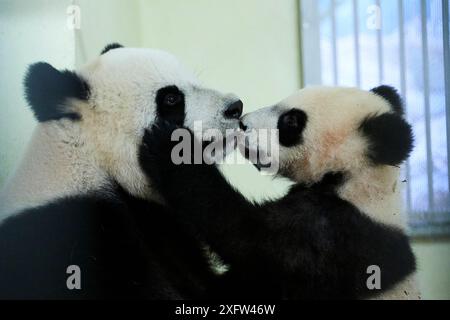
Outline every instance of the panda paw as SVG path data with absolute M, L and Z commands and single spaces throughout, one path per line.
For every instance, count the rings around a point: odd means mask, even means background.
M 172 135 L 175 130 L 180 129 L 180 127 L 166 121 L 162 121 L 153 125 L 152 128 L 145 131 L 139 151 L 139 158 L 140 164 L 146 175 L 149 177 L 153 184 L 159 184 L 164 176 L 173 164 L 171 157 L 173 147 L 180 142 L 172 141 Z

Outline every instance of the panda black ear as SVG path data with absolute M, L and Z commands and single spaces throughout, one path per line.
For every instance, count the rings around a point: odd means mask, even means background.
M 375 164 L 398 166 L 408 158 L 413 148 L 414 140 L 412 128 L 401 116 L 395 113 L 385 113 L 380 115 L 370 116 L 363 121 L 360 127 L 361 131 L 368 141 L 367 157 Z
M 371 90 L 373 93 L 383 98 L 388 101 L 395 112 L 401 116 L 405 115 L 404 114 L 404 111 L 403 102 L 401 97 L 396 89 L 390 86 L 382 85 Z
M 102 50 L 101 55 L 102 55 L 112 50 L 117 49 L 125 47 L 124 46 L 118 43 L 113 43 L 109 44 Z
M 89 87 L 87 83 L 76 74 L 70 71 L 59 71 L 47 63 L 40 62 L 30 66 L 24 80 L 25 94 L 26 99 L 33 111 L 38 121 L 42 122 L 64 118 L 68 118 L 74 120 L 80 119 L 80 115 L 71 110 L 67 109 L 64 105 L 65 101 L 69 98 L 74 98 L 82 100 L 87 100 L 89 95 Z

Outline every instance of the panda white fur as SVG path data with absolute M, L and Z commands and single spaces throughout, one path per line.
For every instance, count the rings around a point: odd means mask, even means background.
M 254 138 L 255 129 L 279 129 L 279 160 L 280 174 L 298 183 L 312 185 L 322 180 L 328 172 L 343 172 L 346 179 L 337 190 L 340 197 L 352 203 L 371 218 L 378 222 L 399 228 L 405 232 L 406 227 L 401 190 L 404 184 L 400 179 L 400 164 L 408 158 L 413 146 L 413 135 L 410 125 L 404 120 L 402 101 L 395 89 L 387 86 L 381 86 L 369 92 L 351 88 L 312 87 L 304 89 L 289 97 L 275 106 L 258 110 L 243 117 L 242 124 L 250 141 Z M 376 299 L 421 299 L 413 274 L 409 277 L 389 291 L 379 295 Z M 254 142 L 249 144 L 249 150 L 242 149 L 245 153 L 263 147 Z M 269 150 L 260 150 L 264 154 Z
M 17 171 L 0 193 L 0 298 L 84 298 L 129 297 L 166 298 L 195 297 L 202 289 L 204 280 L 209 274 L 201 255 L 201 247 L 190 238 L 186 239 L 170 222 L 161 198 L 144 175 L 138 162 L 138 148 L 145 130 L 150 128 L 159 118 L 192 128 L 194 121 L 201 120 L 204 129 L 213 128 L 223 130 L 237 128 L 242 111 L 242 104 L 234 95 L 224 94 L 202 87 L 191 73 L 172 55 L 158 50 L 127 48 L 114 44 L 107 47 L 98 58 L 76 72 L 57 70 L 47 63 L 36 63 L 30 67 L 24 83 L 26 97 L 39 123 L 26 153 Z M 83 290 L 68 290 L 66 283 L 68 265 L 79 265 L 82 272 Z M 169 253 L 151 248 L 153 241 Z M 193 256 L 182 258 L 189 253 Z M 184 273 L 175 271 L 185 269 Z

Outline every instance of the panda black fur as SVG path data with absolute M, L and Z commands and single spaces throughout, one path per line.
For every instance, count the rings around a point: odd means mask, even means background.
M 168 299 L 199 298 L 203 296 L 212 275 L 204 258 L 200 244 L 187 234 L 172 220 L 170 211 L 161 205 L 136 198 L 117 188 L 110 197 L 102 193 L 62 198 L 44 206 L 23 211 L 20 215 L 6 220 L 0 230 L 0 250 L 2 259 L 0 263 L 0 299 Z M 66 283 L 70 275 L 65 271 L 73 264 L 81 269 L 81 289 L 69 290 Z
M 0 193 L 0 299 L 59 299 L 138 298 L 173 299 L 204 297 L 213 276 L 200 242 L 186 233 L 143 173 L 138 162 L 138 149 L 144 133 L 157 120 L 164 119 L 192 127 L 195 120 L 202 120 L 204 128 L 218 128 L 222 130 L 238 127 L 240 114 L 236 107 L 240 103 L 235 96 L 222 94 L 200 86 L 194 77 L 172 56 L 162 51 L 142 49 L 123 48 L 119 45 L 107 46 L 100 57 L 76 72 L 58 70 L 46 63 L 38 63 L 31 66 L 25 79 L 26 97 L 39 123 L 26 154 L 15 174 Z M 68 266 L 79 266 L 81 271 L 81 290 L 69 290 L 66 283 L 70 275 L 66 273 Z M 233 116 L 227 115 L 230 108 L 235 112 Z
M 408 239 L 400 229 L 376 222 L 350 203 L 342 199 L 335 191 L 345 182 L 343 175 L 330 173 L 313 185 L 296 184 L 286 196 L 279 200 L 256 204 L 250 202 L 230 185 L 214 165 L 172 164 L 171 151 L 175 144 L 170 138 L 175 126 L 163 122 L 146 133 L 140 155 L 142 167 L 169 204 L 177 220 L 185 224 L 193 235 L 208 244 L 209 248 L 221 258 L 228 269 L 213 288 L 214 297 L 296 299 L 350 299 L 371 297 L 391 288 L 415 270 L 415 261 Z M 382 269 L 381 290 L 370 290 L 367 285 L 368 267 L 374 265 Z
M 280 174 L 296 182 L 310 185 L 320 182 L 329 172 L 340 172 L 345 175 L 345 180 L 337 189 L 338 196 L 350 202 L 372 219 L 379 222 L 405 231 L 406 224 L 403 218 L 402 197 L 402 182 L 399 176 L 400 166 L 408 157 L 413 148 L 413 135 L 411 126 L 405 120 L 402 99 L 394 88 L 387 86 L 380 86 L 369 92 L 351 88 L 312 87 L 301 90 L 275 106 L 259 110 L 243 117 L 241 126 L 247 130 L 246 136 L 250 141 L 254 141 L 254 129 L 279 129 L 279 160 Z M 377 296 L 378 299 L 421 299 L 414 276 L 410 275 L 407 279 L 389 291 Z M 254 143 L 249 148 L 261 149 L 265 147 Z

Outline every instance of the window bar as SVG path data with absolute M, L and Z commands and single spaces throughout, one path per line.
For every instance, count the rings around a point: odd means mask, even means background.
M 355 69 L 356 73 L 355 78 L 357 87 L 360 88 L 361 86 L 361 78 L 360 57 L 360 52 L 359 33 L 358 4 L 358 0 L 353 0 L 353 10 L 354 38 L 355 60 L 356 67 Z
M 381 24 L 381 25 L 377 27 L 377 42 L 378 58 L 379 78 L 379 83 L 382 84 L 384 80 L 384 68 L 383 49 L 382 28 L 382 23 Z M 382 21 L 381 15 L 382 16 L 381 4 L 381 0 L 376 0 L 376 4 L 380 11 L 379 10 L 380 17 L 378 17 L 381 23 Z
M 398 18 L 399 24 L 399 33 L 400 55 L 400 88 L 402 97 L 406 100 L 407 89 L 406 78 L 406 63 L 405 36 L 404 13 L 404 0 L 398 0 L 398 6 L 399 14 Z M 408 159 L 406 163 L 405 169 L 406 173 L 406 195 L 407 213 L 410 214 L 412 209 L 411 184 L 411 180 L 410 159 Z M 405 103 L 405 112 L 408 112 L 407 106 Z
M 299 45 L 301 49 L 300 57 L 302 73 L 301 74 L 301 81 L 302 87 L 306 85 L 319 85 L 323 84 L 322 75 L 322 57 L 321 42 L 321 24 L 322 18 L 319 11 L 319 3 L 315 0 L 300 0 L 298 10 L 300 34 L 301 40 Z
M 426 136 L 427 162 L 428 191 L 428 200 L 429 204 L 428 211 L 433 213 L 434 207 L 433 180 L 433 164 L 432 157 L 431 134 L 431 124 L 430 101 L 430 93 L 429 70 L 428 36 L 427 31 L 427 5 L 426 0 L 421 0 L 421 6 L 420 10 L 421 22 L 422 44 L 423 71 L 424 91 L 425 120 Z
M 338 85 L 338 72 L 337 41 L 337 34 L 336 30 L 337 26 L 336 19 L 336 0 L 331 0 L 331 14 L 332 42 L 333 65 L 334 79 L 334 85 Z
M 450 191 L 450 24 L 449 9 L 449 0 L 442 0 L 443 20 L 443 35 L 444 61 L 445 83 L 445 89 L 446 117 L 447 139 L 447 158 L 448 172 L 447 170 L 448 177 L 449 193 Z

